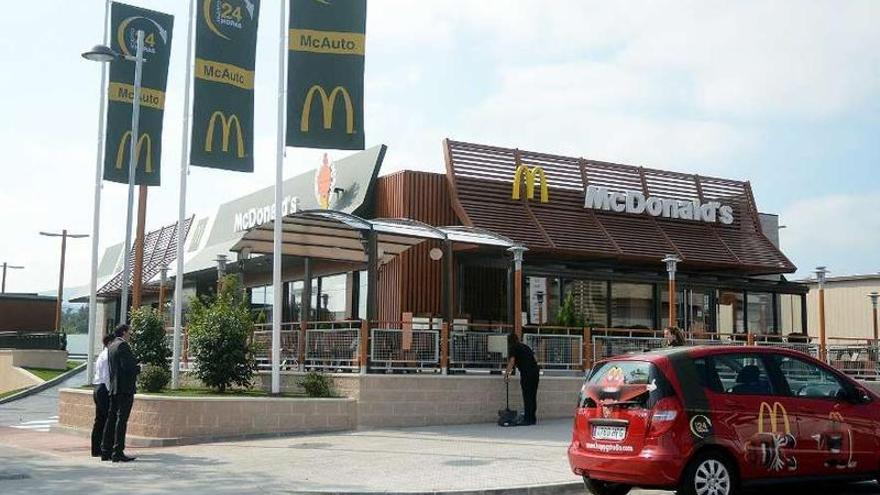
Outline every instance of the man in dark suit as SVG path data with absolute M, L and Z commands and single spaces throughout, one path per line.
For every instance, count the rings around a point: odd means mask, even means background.
M 127 423 L 132 406 L 136 387 L 136 380 L 140 367 L 127 341 L 130 331 L 129 325 L 121 324 L 115 330 L 116 339 L 108 346 L 109 376 L 109 382 L 107 386 L 110 398 L 110 403 L 101 446 L 102 454 L 102 460 L 111 460 L 115 462 L 130 462 L 136 458 L 125 455 L 124 451 Z

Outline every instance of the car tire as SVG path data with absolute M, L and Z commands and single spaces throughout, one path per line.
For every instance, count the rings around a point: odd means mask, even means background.
M 597 480 L 584 476 L 583 478 L 585 487 L 588 493 L 595 495 L 626 495 L 631 491 L 632 487 L 628 485 Z
M 737 476 L 730 461 L 724 456 L 712 451 L 700 454 L 691 461 L 685 471 L 677 495 L 736 495 L 738 491 Z

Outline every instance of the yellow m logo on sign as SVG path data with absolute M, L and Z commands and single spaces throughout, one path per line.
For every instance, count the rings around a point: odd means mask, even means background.
M 333 110 L 336 102 L 336 98 L 341 95 L 345 105 L 346 117 L 346 132 L 349 134 L 354 134 L 354 109 L 350 94 L 343 86 L 336 86 L 328 95 L 324 88 L 318 85 L 313 85 L 307 93 L 304 102 L 300 126 L 301 132 L 309 132 L 309 124 L 311 108 L 315 93 L 319 95 L 323 111 L 323 128 L 328 129 L 332 128 Z
M 135 156 L 140 156 L 143 146 L 146 145 L 145 169 L 147 173 L 153 173 L 152 160 L 152 144 L 150 135 L 147 133 L 143 133 L 137 141 L 135 148 Z M 119 146 L 117 150 L 116 163 L 116 169 L 123 169 L 123 162 L 128 140 L 130 140 L 132 135 L 131 131 L 126 131 L 121 138 Z
M 521 184 L 525 179 L 525 193 L 527 199 L 534 199 L 536 181 L 540 181 L 540 203 L 547 203 L 549 200 L 549 195 L 547 179 L 543 168 L 538 166 L 531 168 L 521 163 L 516 169 L 513 180 L 512 199 L 517 200 L 521 198 Z
M 228 119 L 222 111 L 215 111 L 211 116 L 206 130 L 205 147 L 206 152 L 213 152 L 213 141 L 217 122 L 219 119 L 222 134 L 221 139 L 221 148 L 223 152 L 228 152 L 230 136 L 233 124 L 235 125 L 237 140 L 236 139 L 237 151 L 236 156 L 239 158 L 245 158 L 245 146 L 243 134 L 240 122 L 236 114 L 232 114 Z
M 766 411 L 769 418 L 770 433 L 780 433 L 791 434 L 791 430 L 789 418 L 785 408 L 780 402 L 774 402 L 772 406 L 767 402 L 761 402 L 758 421 L 758 433 L 765 433 L 765 429 L 764 416 Z M 784 426 L 784 432 L 779 431 L 780 426 Z M 781 425 L 777 421 L 780 416 L 782 420 Z

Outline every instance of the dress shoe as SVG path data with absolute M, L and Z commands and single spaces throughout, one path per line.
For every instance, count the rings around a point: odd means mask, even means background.
M 111 460 L 111 456 L 109 455 L 103 455 L 103 454 L 99 457 L 101 457 L 101 461 L 109 461 Z
M 91 455 L 91 457 L 100 457 L 103 455 L 99 452 L 92 452 Z
M 112 462 L 116 463 L 117 462 L 129 462 L 133 461 L 137 458 L 135 457 L 130 457 L 123 454 L 123 455 L 119 456 L 115 456 L 112 458 Z

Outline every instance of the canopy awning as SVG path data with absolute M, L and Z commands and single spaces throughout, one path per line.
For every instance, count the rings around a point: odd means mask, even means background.
M 483 229 L 457 226 L 449 227 L 435 227 L 410 219 L 394 219 L 388 218 L 366 219 L 343 212 L 328 210 L 309 210 L 290 214 L 282 219 L 282 251 L 284 255 L 366 263 L 368 259 L 366 248 L 370 235 L 376 235 L 377 259 L 384 264 L 411 247 L 428 239 L 507 248 L 516 244 L 511 240 Z M 274 220 L 249 230 L 231 247 L 231 251 L 252 254 L 273 254 Z

